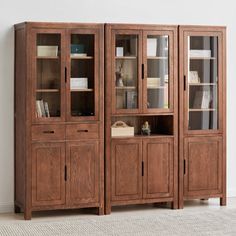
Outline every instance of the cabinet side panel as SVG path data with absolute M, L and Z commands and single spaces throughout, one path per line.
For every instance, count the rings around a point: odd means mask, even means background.
M 15 85 L 15 108 L 14 106 L 15 112 L 15 202 L 20 205 L 24 207 L 25 191 L 25 170 L 26 148 L 26 127 L 25 123 L 26 119 L 26 54 L 25 47 L 26 49 L 25 32 L 24 28 L 15 31 L 15 82 L 14 87 Z

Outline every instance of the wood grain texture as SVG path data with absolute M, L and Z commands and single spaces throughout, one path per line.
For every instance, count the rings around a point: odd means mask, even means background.
M 185 139 L 185 150 L 186 170 L 184 178 L 184 196 L 192 196 L 199 199 L 201 195 L 205 196 L 208 194 L 210 198 L 211 194 L 222 194 L 222 154 L 223 156 L 222 147 L 222 137 L 192 137 Z
M 74 205 L 84 203 L 97 203 L 99 198 L 99 157 L 98 142 L 96 141 L 92 142 L 91 140 L 87 142 L 71 142 L 67 144 L 67 164 L 68 168 L 67 197 L 67 204 Z
M 148 198 L 173 197 L 174 165 L 173 150 L 173 138 L 161 138 L 159 139 L 152 139 L 148 140 L 144 139 L 143 142 L 143 155 L 144 167 L 143 188 L 143 198 Z
M 127 140 L 113 140 L 112 143 L 111 176 L 112 174 L 112 201 L 139 199 L 142 197 L 142 155 L 141 151 L 142 149 L 142 145 L 141 140 L 134 140 L 131 139 Z
M 63 143 L 57 143 L 51 144 L 43 143 L 33 144 L 32 151 L 32 205 L 37 206 L 61 205 L 65 204 L 65 181 L 64 177 L 65 157 L 65 147 Z

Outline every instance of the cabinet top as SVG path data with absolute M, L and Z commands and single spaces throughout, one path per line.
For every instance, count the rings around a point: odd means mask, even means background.
M 102 23 L 80 23 L 62 22 L 20 22 L 22 23 L 15 24 L 14 27 L 15 29 L 28 28 L 59 28 L 57 29 L 64 28 L 96 28 L 98 29 L 103 28 L 104 24 Z

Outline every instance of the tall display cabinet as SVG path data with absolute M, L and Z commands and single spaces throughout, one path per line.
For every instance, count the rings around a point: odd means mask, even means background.
M 179 152 L 179 207 L 182 208 L 184 200 L 191 199 L 207 199 L 213 197 L 220 198 L 220 205 L 226 205 L 226 54 L 226 50 L 225 27 L 187 26 L 179 26 L 179 88 L 179 115 L 180 119 L 179 126 L 180 135 Z
M 137 204 L 163 202 L 171 202 L 173 208 L 178 208 L 178 93 L 178 85 L 177 81 L 178 77 L 177 48 L 177 26 L 136 25 L 120 24 L 106 24 L 105 29 L 106 43 L 105 47 L 106 95 L 105 99 L 106 127 L 105 137 L 106 157 L 105 162 L 106 167 L 105 174 L 106 178 L 105 189 L 106 214 L 110 214 L 112 206 L 131 204 Z M 112 132 L 112 127 L 116 124 L 124 125 L 124 121 L 133 131 L 130 136 L 116 134 Z M 145 122 L 151 127 L 151 135 L 145 135 L 142 131 L 142 127 Z
M 103 24 L 40 23 L 26 23 L 15 25 L 15 212 L 24 211 L 25 219 L 30 219 L 32 211 L 56 209 L 94 207 L 98 209 L 99 215 L 104 213 L 104 151 L 103 90 L 103 55 L 104 39 Z

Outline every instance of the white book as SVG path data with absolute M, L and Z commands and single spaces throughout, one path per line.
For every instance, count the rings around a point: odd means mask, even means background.
M 148 38 L 147 41 L 147 56 L 157 56 L 157 39 L 155 38 Z
M 40 100 L 36 100 L 36 110 L 37 116 L 38 118 L 42 117 L 42 113 L 40 104 Z
M 44 106 L 46 115 L 46 117 L 50 117 L 49 107 L 47 102 L 44 102 Z
M 45 108 L 44 109 L 44 104 L 43 100 L 40 100 L 40 107 L 42 114 L 41 118 L 42 117 L 46 117 Z

